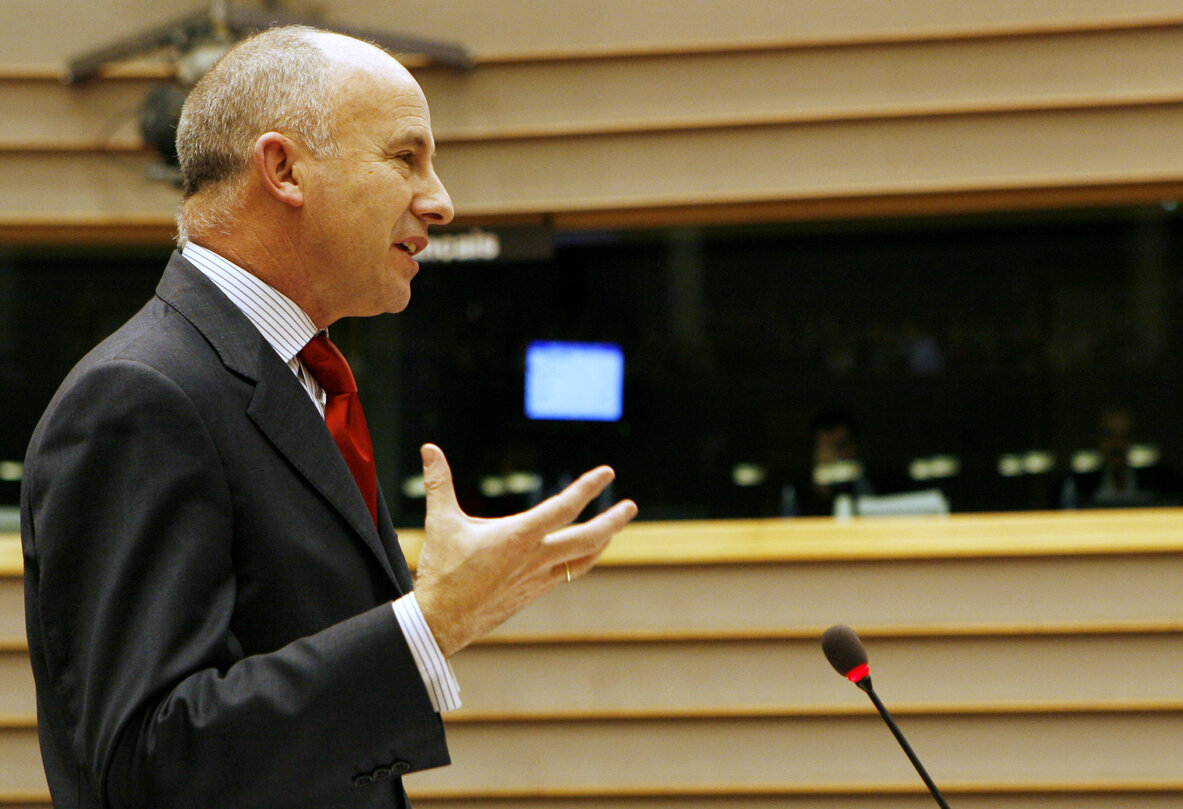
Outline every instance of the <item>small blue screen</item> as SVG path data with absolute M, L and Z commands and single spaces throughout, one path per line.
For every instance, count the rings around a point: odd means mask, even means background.
M 536 341 L 528 345 L 526 358 L 525 395 L 525 413 L 530 419 L 545 420 L 601 421 L 618 421 L 622 415 L 624 364 L 623 351 L 619 345 L 607 343 Z

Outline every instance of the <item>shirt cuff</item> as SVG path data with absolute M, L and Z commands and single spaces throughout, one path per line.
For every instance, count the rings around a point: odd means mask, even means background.
M 392 602 L 393 609 L 424 683 L 432 705 L 437 712 L 453 711 L 461 707 L 460 690 L 451 666 L 439 648 L 416 601 L 415 594 L 412 592 Z

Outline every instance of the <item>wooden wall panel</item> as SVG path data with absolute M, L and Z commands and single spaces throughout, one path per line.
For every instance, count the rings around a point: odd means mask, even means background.
M 945 34 L 1014 27 L 1030 28 L 1121 24 L 1181 14 L 1183 6 L 1176 0 L 1041 0 L 978 0 L 953 3 L 930 0 L 828 0 L 822 4 L 813 0 L 651 0 L 645 3 L 619 0 L 438 0 L 426 6 L 393 5 L 385 0 L 331 0 L 319 3 L 296 0 L 288 5 L 298 10 L 320 6 L 331 22 L 458 40 L 480 55 L 583 49 L 654 48 L 720 45 L 741 42 L 796 39 L 805 41 L 903 36 L 923 32 Z M 187 0 L 116 0 L 108 4 L 86 0 L 60 0 L 54 3 L 26 3 L 6 5 L 0 52 L 4 63 L 55 65 L 80 52 L 199 9 L 204 4 Z
M 19 650 L 8 651 L 0 646 L 0 718 L 17 716 L 32 717 L 36 711 L 35 705 L 34 684 L 30 663 L 27 651 Z
M 1129 0 L 1117 6 L 1109 0 L 995 0 L 951 3 L 938 0 L 897 0 L 888 4 L 875 0 L 782 0 L 773 4 L 759 0 L 652 0 L 648 2 L 573 0 L 555 3 L 538 0 L 508 3 L 503 0 L 441 0 L 420 20 L 404 24 L 431 35 L 452 37 L 469 45 L 478 55 L 515 54 L 584 49 L 590 51 L 645 48 L 726 47 L 735 42 L 894 38 L 922 32 L 942 34 L 988 29 L 1128 22 L 1177 15 L 1183 8 L 1177 0 Z M 399 25 L 399 20 L 383 20 L 381 0 L 333 0 L 329 17 L 334 20 L 362 21 L 370 25 Z
M 10 77 L 0 79 L 0 108 L 6 112 L 0 119 L 0 143 L 7 149 L 23 148 L 44 149 L 82 148 L 94 150 L 106 147 L 141 148 L 136 120 L 147 92 L 160 80 L 147 79 L 103 80 L 72 88 L 49 76 L 38 75 L 24 78 Z
M 900 789 L 895 791 L 877 790 L 871 794 L 830 794 L 779 792 L 769 790 L 770 794 L 730 794 L 718 796 L 680 795 L 579 795 L 547 797 L 516 796 L 509 799 L 481 796 L 470 798 L 434 798 L 414 795 L 415 809 L 470 809 L 478 806 L 482 809 L 885 809 L 930 809 L 935 804 L 928 793 Z M 1014 791 L 1003 794 L 984 794 L 946 789 L 945 796 L 959 809 L 1179 809 L 1179 796 L 1175 793 L 1059 793 Z M 15 806 L 10 809 L 35 809 Z
M 917 776 L 869 704 L 863 716 L 829 717 L 822 723 L 803 718 L 649 720 L 506 723 L 448 724 L 448 740 L 453 763 L 449 768 L 418 773 L 406 783 L 409 790 L 480 788 L 485 789 L 543 790 L 566 785 L 599 788 L 647 787 L 656 783 L 693 787 L 726 784 L 734 789 L 779 783 L 844 785 L 911 784 Z M 1039 716 L 991 715 L 955 716 L 912 716 L 900 721 L 902 729 L 938 784 L 995 783 L 1016 786 L 1035 783 L 1132 783 L 1149 781 L 1178 770 L 1177 742 L 1183 730 L 1183 713 Z M 866 697 L 848 685 L 851 704 L 866 704 Z
M 464 715 L 537 714 L 592 713 L 698 712 L 710 709 L 761 712 L 781 710 L 832 711 L 857 707 L 823 658 L 818 641 L 820 630 L 813 637 L 794 639 L 735 639 L 541 644 L 476 644 L 452 661 L 464 691 Z M 865 637 L 877 680 L 891 697 L 894 712 L 906 713 L 961 704 L 1042 710 L 1052 706 L 1167 704 L 1183 706 L 1183 679 L 1162 675 L 1183 667 L 1180 632 L 1025 636 Z
M 478 67 L 468 73 L 426 67 L 418 72 L 432 102 L 441 152 L 440 169 L 467 221 L 551 216 L 558 227 L 604 227 L 683 222 L 991 210 L 1050 205 L 1151 203 L 1183 190 L 1183 160 L 1175 143 L 1183 112 L 1183 0 L 1132 0 L 1116 8 L 1103 0 L 877 3 L 869 0 L 758 2 L 530 3 L 445 0 L 409 20 L 376 0 L 339 0 L 329 10 L 331 19 L 457 39 L 473 48 Z M 0 241 L 94 239 L 127 242 L 127 223 L 139 239 L 165 240 L 177 196 L 174 190 L 113 169 L 110 150 L 133 162 L 149 160 L 138 151 L 133 115 L 161 63 L 131 67 L 83 88 L 63 88 L 53 80 L 67 57 L 126 32 L 191 11 L 190 4 L 125 1 L 107 6 L 68 0 L 60 5 L 27 4 L 10 12 L 0 51 Z
M 491 63 L 467 74 L 436 67 L 415 71 L 430 101 L 435 125 L 445 140 L 469 135 L 495 137 L 517 132 L 605 131 L 783 120 L 800 120 L 1111 103 L 1125 99 L 1178 98 L 1183 92 L 1183 66 L 1173 57 L 1183 49 L 1183 25 L 1160 28 L 961 40 L 878 43 L 828 47 L 776 48 L 728 53 L 675 53 L 652 56 Z
M 1158 181 L 1183 179 L 1183 154 L 1173 145 L 1183 127 L 1182 104 L 1120 110 L 1051 112 L 807 124 L 466 144 L 441 153 L 438 166 L 459 209 L 469 213 L 562 211 L 647 205 L 700 204 L 854 195 Z
M 855 561 L 737 566 L 728 570 L 699 566 L 676 568 L 602 567 L 570 588 L 559 588 L 506 623 L 494 636 L 522 639 L 563 633 L 573 637 L 638 637 L 675 632 L 715 634 L 739 630 L 783 634 L 793 629 L 817 637 L 832 623 L 843 622 L 870 631 L 892 626 L 989 631 L 1025 624 L 1029 615 L 1038 615 L 1047 626 L 1123 624 L 1183 625 L 1183 599 L 1178 598 L 1178 582 L 1183 580 L 1183 554 L 1100 557 L 1022 559 Z M 706 587 L 713 593 L 710 604 L 698 596 Z M 750 594 L 761 593 L 758 603 Z
M 466 74 L 438 67 L 415 70 L 430 100 L 438 139 L 446 143 L 473 138 L 514 139 L 519 137 L 729 125 L 1072 106 L 1092 106 L 1178 99 L 1183 95 L 1183 67 L 1174 57 L 1183 47 L 1183 23 L 1159 28 L 1049 35 L 819 47 L 760 49 L 727 53 L 691 53 L 488 63 Z M 0 143 L 51 146 L 101 145 L 111 137 L 122 148 L 135 142 L 134 118 L 146 92 L 158 78 L 107 79 L 69 88 L 46 73 L 0 79 Z
M 47 784 L 42 765 L 35 724 L 27 724 L 23 726 L 8 723 L 0 726 L 0 787 L 3 791 L 0 796 L 7 792 L 24 793 L 47 792 Z
M 939 519 L 776 520 L 631 526 L 593 574 L 558 589 L 454 660 L 466 707 L 446 717 L 454 766 L 409 776 L 406 784 L 417 806 L 438 809 L 519 807 L 523 809 L 853 807 L 924 807 L 931 802 L 865 697 L 828 667 L 817 642 L 823 628 L 838 619 L 858 627 L 868 647 L 877 687 L 953 804 L 966 809 L 1159 809 L 1180 804 L 1177 741 L 1183 733 L 1183 683 L 1169 674 L 1183 666 L 1183 603 L 1177 595 L 1183 557 L 1182 510 L 955 516 Z M 24 809 L 49 805 L 39 761 L 23 630 L 19 556 L 14 534 L 0 534 L 0 807 Z M 408 548 L 414 556 L 416 535 L 408 531 Z
M 470 216 L 537 214 L 588 211 L 626 207 L 720 205 L 791 199 L 866 196 L 976 190 L 1015 190 L 1105 184 L 1183 182 L 1183 152 L 1174 147 L 1183 125 L 1182 103 L 1126 109 L 879 120 L 502 141 L 477 141 L 445 146 L 437 164 L 460 212 Z M 152 217 L 166 223 L 180 198 L 169 185 L 145 179 L 150 156 L 73 152 L 0 151 L 0 219 L 129 218 Z
M 14 571 L 0 566 L 0 650 L 11 648 L 18 641 L 23 644 L 26 634 L 24 619 L 24 600 L 23 581 L 18 570 Z M 6 544 L 14 541 L 15 537 L 0 535 L 0 540 Z
M 881 787 L 868 792 L 848 791 L 821 793 L 815 790 L 771 789 L 731 792 L 715 795 L 691 794 L 687 791 L 663 790 L 659 795 L 643 791 L 639 794 L 616 791 L 593 792 L 573 791 L 542 797 L 533 791 L 507 797 L 482 794 L 446 796 L 414 794 L 414 806 L 418 809 L 618 809 L 886 809 L 931 809 L 934 801 L 923 787 L 900 785 L 890 789 Z M 944 788 L 944 794 L 960 809 L 1179 809 L 1179 793 L 1172 791 L 1130 791 L 1101 789 L 1093 792 L 1057 791 L 1053 785 L 1052 789 L 1034 790 L 1013 789 L 1000 792 Z M 33 796 L 15 798 L 20 802 L 10 802 L 0 794 L 0 805 L 7 809 L 52 809 L 47 795 L 38 803 Z
M 147 154 L 108 154 L 92 152 L 71 152 L 57 153 L 14 151 L 0 154 L 0 222 L 7 218 L 34 221 L 85 221 L 89 219 L 109 219 L 117 227 L 120 220 L 148 218 L 169 221 L 180 199 L 180 192 L 169 184 L 148 179 L 146 174 L 154 160 Z

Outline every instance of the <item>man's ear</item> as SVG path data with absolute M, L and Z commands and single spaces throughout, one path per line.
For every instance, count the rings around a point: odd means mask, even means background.
M 301 184 L 300 164 L 306 153 L 301 147 L 289 138 L 277 132 L 266 132 L 256 140 L 252 153 L 252 165 L 264 190 L 282 203 L 295 207 L 302 207 L 304 200 L 304 190 Z

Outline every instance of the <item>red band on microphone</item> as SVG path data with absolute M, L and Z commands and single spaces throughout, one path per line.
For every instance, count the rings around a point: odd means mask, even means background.
M 869 675 L 869 666 L 866 662 L 849 671 L 846 675 L 847 679 L 856 684 Z

